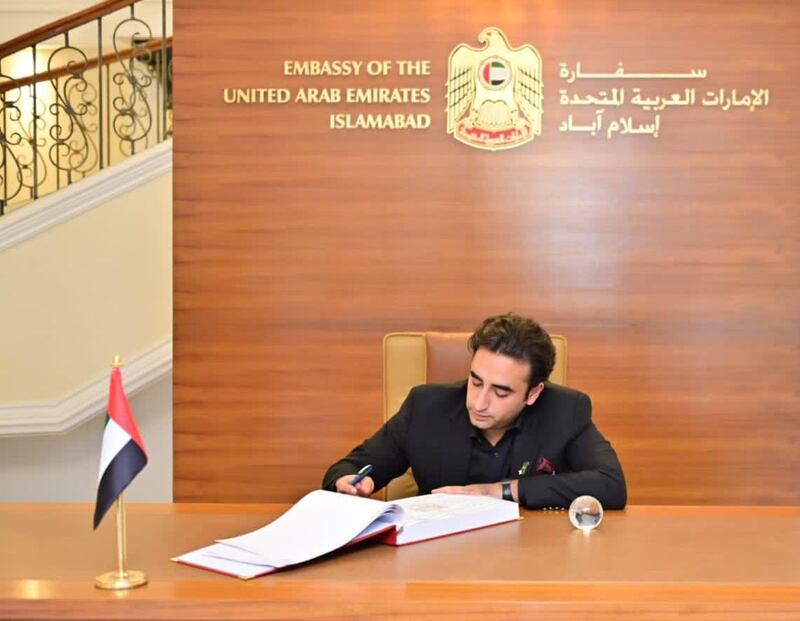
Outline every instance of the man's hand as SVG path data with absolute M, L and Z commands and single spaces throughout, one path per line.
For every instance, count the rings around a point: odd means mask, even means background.
M 500 499 L 502 498 L 502 483 L 473 484 L 464 486 L 447 486 L 433 489 L 432 493 L 464 494 L 471 495 L 479 495 L 488 496 Z M 518 480 L 510 480 L 512 496 L 518 503 Z
M 502 487 L 500 483 L 489 483 L 485 484 L 474 484 L 463 486 L 447 486 L 431 490 L 433 493 L 460 494 L 490 496 L 496 498 L 502 498 Z
M 373 493 L 375 487 L 373 479 L 368 476 L 361 480 L 355 487 L 350 482 L 357 476 L 354 474 L 343 476 L 337 479 L 335 485 L 336 491 L 342 493 L 367 497 Z

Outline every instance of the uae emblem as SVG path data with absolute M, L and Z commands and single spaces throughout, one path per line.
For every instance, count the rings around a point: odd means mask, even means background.
M 543 109 L 542 104 L 542 59 L 537 50 L 529 44 L 516 48 L 511 48 L 505 35 L 499 28 L 488 27 L 479 34 L 478 41 L 484 44 L 480 49 L 459 43 L 449 56 L 447 90 L 447 132 L 463 143 L 476 148 L 491 150 L 509 149 L 521 146 L 541 134 Z

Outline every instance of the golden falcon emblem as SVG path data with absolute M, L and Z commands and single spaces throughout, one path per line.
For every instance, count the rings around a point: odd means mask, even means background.
M 484 44 L 481 49 L 462 44 L 455 46 L 448 60 L 447 103 L 447 132 L 463 143 L 476 148 L 495 150 L 519 147 L 541 134 L 543 107 L 542 59 L 537 50 L 529 44 L 516 48 L 511 48 L 505 35 L 498 27 L 488 27 L 478 35 L 478 41 Z

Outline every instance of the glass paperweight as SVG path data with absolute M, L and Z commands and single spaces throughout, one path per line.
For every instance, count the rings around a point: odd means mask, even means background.
M 570 521 L 574 527 L 586 533 L 595 529 L 601 522 L 603 518 L 603 508 L 599 500 L 591 496 L 585 495 L 576 498 L 571 504 L 568 512 Z

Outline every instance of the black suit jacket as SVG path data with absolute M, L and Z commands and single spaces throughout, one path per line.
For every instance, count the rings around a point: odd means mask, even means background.
M 519 503 L 528 508 L 566 507 L 578 496 L 587 494 L 598 498 L 606 509 L 623 508 L 627 499 L 625 479 L 615 451 L 591 421 L 591 403 L 588 395 L 569 388 L 546 382 L 543 391 L 533 405 L 525 407 L 520 415 L 528 417 L 514 443 L 511 458 L 512 478 L 519 478 Z M 323 480 L 323 489 L 335 489 L 335 481 L 341 476 L 354 473 L 366 464 L 374 464 L 373 478 L 378 490 L 411 467 L 421 495 L 441 486 L 466 484 L 471 447 L 471 425 L 466 407 L 466 381 L 445 385 L 424 385 L 413 388 L 398 412 L 371 437 L 356 447 L 344 458 L 330 467 Z

